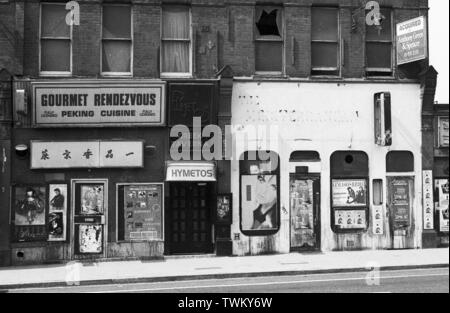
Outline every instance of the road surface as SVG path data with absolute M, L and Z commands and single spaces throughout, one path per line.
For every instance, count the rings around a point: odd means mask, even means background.
M 230 294 L 253 293 L 449 293 L 449 269 L 444 267 L 439 269 L 427 269 L 382 271 L 379 276 L 375 273 L 361 272 L 305 275 L 228 279 L 220 279 L 147 283 L 137 283 L 108 285 L 76 286 L 45 288 L 37 288 L 10 290 L 7 292 L 20 293 L 143 293 L 224 293 Z

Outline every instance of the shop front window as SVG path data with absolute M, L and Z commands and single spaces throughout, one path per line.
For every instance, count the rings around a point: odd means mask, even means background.
M 40 33 L 40 75 L 71 75 L 72 49 L 72 31 L 71 26 L 67 25 L 66 20 L 67 11 L 65 9 L 65 4 L 57 3 L 42 3 L 41 8 Z
M 264 153 L 264 158 L 261 153 L 251 152 L 246 152 L 240 162 L 240 210 L 241 230 L 243 234 L 250 236 L 258 236 L 271 235 L 278 232 L 280 225 L 280 218 L 279 181 L 280 177 L 279 164 L 279 156 L 274 152 L 270 152 Z
M 104 5 L 103 10 L 102 47 L 102 75 L 131 75 L 132 69 L 132 26 L 131 7 L 122 5 Z
M 366 153 L 355 151 L 340 151 L 334 153 L 331 157 L 331 205 L 332 209 L 331 218 L 331 223 L 333 231 L 337 233 L 356 232 L 367 231 L 369 222 L 369 176 L 368 157 Z

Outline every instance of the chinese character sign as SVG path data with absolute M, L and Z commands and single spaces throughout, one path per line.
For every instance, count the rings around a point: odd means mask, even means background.
M 143 141 L 91 141 L 69 142 L 49 142 L 35 141 L 31 143 L 31 151 L 32 157 L 31 168 L 36 169 L 42 169 L 47 168 L 51 169 L 66 168 L 102 168 L 125 167 L 143 167 Z

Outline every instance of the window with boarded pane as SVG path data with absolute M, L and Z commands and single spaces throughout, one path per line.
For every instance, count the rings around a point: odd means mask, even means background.
M 383 8 L 380 10 L 381 16 L 380 25 L 371 25 L 373 26 L 366 25 L 366 71 L 368 76 L 391 76 L 393 71 L 393 39 L 392 16 L 392 10 L 387 8 Z
M 132 69 L 132 24 L 131 7 L 127 5 L 104 5 L 103 10 L 102 47 L 102 73 L 112 75 L 131 75 Z
M 58 3 L 41 3 L 41 10 L 40 35 L 40 70 L 41 74 L 71 74 L 71 27 L 66 22 L 66 16 L 68 12 L 65 9 L 65 5 Z
M 312 40 L 311 46 L 312 62 L 312 75 L 339 75 L 340 61 L 340 46 L 338 8 L 313 7 L 312 10 L 312 32 L 311 36 Z
M 182 75 L 190 75 L 192 72 L 192 64 L 191 60 L 192 50 L 191 38 L 192 36 L 191 25 L 190 8 L 187 6 L 163 6 L 162 17 L 162 37 L 161 60 L 161 71 L 163 75 L 173 75 L 177 76 Z
M 257 73 L 268 74 L 281 74 L 283 71 L 283 45 L 284 41 L 283 30 L 283 12 L 282 7 L 272 6 L 256 6 L 255 19 L 255 68 Z

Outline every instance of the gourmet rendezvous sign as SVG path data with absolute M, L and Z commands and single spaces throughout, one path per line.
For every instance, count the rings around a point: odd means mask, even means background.
M 110 81 L 98 80 L 88 81 L 80 81 L 36 82 L 32 83 L 33 105 L 33 121 L 35 126 L 40 127 L 95 126 L 115 127 L 131 125 L 136 126 L 165 126 L 165 83 L 152 81 Z

